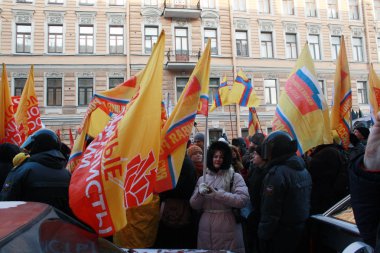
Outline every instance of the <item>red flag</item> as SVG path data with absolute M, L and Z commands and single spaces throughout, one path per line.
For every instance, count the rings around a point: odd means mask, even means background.
M 56 134 L 61 141 L 61 131 L 59 128 L 57 131 L 56 129 Z

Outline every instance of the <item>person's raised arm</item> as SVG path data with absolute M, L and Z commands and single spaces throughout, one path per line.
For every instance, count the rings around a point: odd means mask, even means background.
M 373 127 L 371 129 L 370 135 L 369 135 L 367 144 L 364 157 L 364 166 L 367 171 L 380 172 L 380 112 L 378 112 L 376 116 L 375 122 Z

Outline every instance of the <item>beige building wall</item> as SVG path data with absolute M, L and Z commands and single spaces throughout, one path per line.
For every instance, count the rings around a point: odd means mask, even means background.
M 35 67 L 35 85 L 44 124 L 53 129 L 60 129 L 64 139 L 68 143 L 68 129 L 76 130 L 81 122 L 87 106 L 78 106 L 78 78 L 93 78 L 93 91 L 98 92 L 109 88 L 109 77 L 123 78 L 125 80 L 143 68 L 149 56 L 144 50 L 144 26 L 155 26 L 166 31 L 166 52 L 171 52 L 170 60 L 166 57 L 164 62 L 163 99 L 170 111 L 176 103 L 177 91 L 177 79 L 189 77 L 196 62 L 198 54 L 204 47 L 204 28 L 217 29 L 218 54 L 213 55 L 211 63 L 211 78 L 223 78 L 226 74 L 228 82 L 232 83 L 238 70 L 242 69 L 252 81 L 255 90 L 261 100 L 261 104 L 257 109 L 264 133 L 270 130 L 276 104 L 265 104 L 265 80 L 271 79 L 276 81 L 277 100 L 297 59 L 288 59 L 286 55 L 286 33 L 296 34 L 297 54 L 310 39 L 309 34 L 319 35 L 321 55 L 321 59 L 315 61 L 318 80 L 324 81 L 327 101 L 331 104 L 335 66 L 335 62 L 332 58 L 331 35 L 345 36 L 347 52 L 350 65 L 354 111 L 361 109 L 365 115 L 369 113 L 368 103 L 359 104 L 357 85 L 358 81 L 365 81 L 368 89 L 368 71 L 371 62 L 376 70 L 380 69 L 378 47 L 380 21 L 376 18 L 373 0 L 358 0 L 359 20 L 350 20 L 349 0 L 338 1 L 338 19 L 328 18 L 328 0 L 315 1 L 317 13 L 316 17 L 307 17 L 305 1 L 294 0 L 294 15 L 286 15 L 283 10 L 283 0 L 268 0 L 271 13 L 263 13 L 261 5 L 264 1 L 246 1 L 243 10 L 234 10 L 236 2 L 243 4 L 244 0 L 171 0 L 163 1 L 148 0 L 114 1 L 121 5 L 112 6 L 109 0 L 94 0 L 92 5 L 82 5 L 83 0 L 1 0 L 0 5 L 0 60 L 7 64 L 9 84 L 14 95 L 14 78 L 26 77 L 32 63 Z M 234 106 L 224 106 L 209 114 L 209 129 L 215 136 L 224 131 L 229 138 L 245 135 L 248 125 L 248 109 Z M 90 54 L 78 54 L 78 24 L 89 24 L 94 26 L 94 52 Z M 188 43 L 190 56 L 187 62 L 175 61 L 175 27 L 188 28 Z M 27 53 L 16 53 L 16 23 L 31 23 L 31 51 Z M 62 106 L 48 106 L 46 100 L 47 95 L 46 79 L 51 77 L 62 78 Z M 64 39 L 62 53 L 48 53 L 48 24 L 62 24 Z M 124 52 L 115 55 L 109 53 L 109 28 L 111 24 L 124 27 Z M 272 33 L 273 58 L 263 58 L 260 49 L 261 41 L 260 36 L 261 32 Z M 248 57 L 237 56 L 236 31 L 246 31 L 248 38 Z M 364 59 L 356 62 L 353 54 L 353 37 L 362 38 Z M 205 117 L 197 116 L 197 128 L 193 131 L 203 131 L 205 127 Z M 206 2 L 215 5 L 206 9 Z M 51 4 L 56 1 L 62 1 L 62 4 Z

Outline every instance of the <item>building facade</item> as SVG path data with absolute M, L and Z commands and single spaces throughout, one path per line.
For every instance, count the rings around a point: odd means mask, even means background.
M 374 64 L 375 70 L 380 69 L 380 0 L 164 0 L 0 0 L 0 60 L 7 65 L 9 85 L 13 96 L 21 95 L 31 63 L 35 69 L 35 87 L 39 102 L 43 124 L 55 130 L 60 129 L 64 140 L 68 140 L 69 129 L 76 130 L 80 124 L 93 93 L 109 89 L 129 78 L 144 67 L 161 30 L 166 30 L 166 52 L 162 95 L 169 113 L 179 97 L 208 39 L 211 39 L 212 53 L 209 97 L 211 103 L 218 86 L 224 75 L 231 84 L 239 69 L 243 70 L 251 80 L 255 90 L 261 100 L 261 104 L 257 109 L 264 133 L 270 132 L 273 115 L 282 89 L 303 47 L 307 42 L 315 64 L 318 81 L 330 105 L 331 104 L 335 69 L 335 61 L 339 51 L 341 35 L 345 38 L 350 69 L 354 110 L 361 109 L 365 114 L 369 114 L 368 95 L 368 75 L 370 64 Z M 210 140 L 215 140 L 224 132 L 230 138 L 247 135 L 248 121 L 248 109 L 233 105 L 219 108 L 209 114 L 208 125 Z M 205 118 L 197 115 L 195 131 L 205 131 Z

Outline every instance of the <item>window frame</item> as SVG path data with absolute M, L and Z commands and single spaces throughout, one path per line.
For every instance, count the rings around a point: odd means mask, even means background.
M 109 30 L 109 38 L 108 36 L 109 42 L 109 54 L 112 55 L 120 55 L 124 54 L 125 40 L 125 36 L 124 25 L 110 25 L 108 26 Z M 121 29 L 122 34 L 118 34 L 116 33 L 112 34 L 111 31 L 114 27 L 115 28 Z M 113 37 L 115 37 L 115 42 L 116 42 L 115 46 L 111 45 L 113 44 L 111 42 Z M 121 45 L 118 44 L 120 37 L 121 39 Z M 115 48 L 116 49 L 112 50 L 113 46 Z
M 48 24 L 47 31 L 48 35 L 48 39 L 47 48 L 48 53 L 55 54 L 59 54 L 63 53 L 64 43 L 64 28 L 62 24 Z M 50 30 L 51 27 L 59 27 L 62 29 L 62 33 L 51 33 Z M 54 44 L 54 51 L 51 51 L 51 47 L 50 44 L 51 40 L 50 36 L 53 35 L 55 43 Z M 61 35 L 61 39 L 60 37 L 61 43 L 61 50 L 58 50 L 57 41 L 60 39 L 56 37 L 58 36 Z
M 278 103 L 278 80 L 273 78 L 268 78 L 263 80 L 264 92 L 264 101 L 265 105 L 277 105 Z M 267 81 L 273 81 L 274 83 L 274 87 L 268 85 Z M 273 97 L 273 92 L 275 93 L 274 96 L 276 97 Z M 276 101 L 273 101 L 274 100 Z
M 218 55 L 219 53 L 218 33 L 218 29 L 216 28 L 210 28 L 206 27 L 208 28 L 204 28 L 203 32 L 204 38 L 204 43 L 205 47 L 209 38 L 211 39 L 211 55 Z M 215 32 L 215 37 L 206 37 L 206 31 L 211 31 Z M 213 48 L 213 44 L 215 45 Z
M 152 52 L 154 44 L 157 42 L 159 34 L 158 35 L 159 29 L 159 27 L 157 26 L 145 25 L 144 28 L 144 52 L 145 54 L 149 54 Z M 147 29 L 155 29 L 156 33 L 156 35 L 147 35 Z M 146 48 L 148 40 L 150 43 L 150 48 L 147 47 Z
M 331 35 L 330 40 L 331 38 L 331 46 L 332 54 L 331 56 L 332 60 L 336 60 L 337 59 L 339 55 L 340 47 L 341 36 L 339 35 Z M 334 44 L 334 42 L 333 38 L 338 38 L 339 44 Z M 335 53 L 335 58 L 334 56 Z
M 111 89 L 115 87 L 120 84 L 124 83 L 125 82 L 125 78 L 123 77 L 116 77 L 110 76 L 112 77 L 108 77 L 108 89 Z M 116 82 L 112 81 L 111 83 L 111 80 L 119 80 Z
M 16 36 L 15 53 L 31 53 L 32 51 L 32 24 L 30 23 L 16 23 Z M 31 32 L 19 32 L 19 30 L 18 29 L 22 27 L 29 27 L 30 31 Z M 19 39 L 22 39 L 22 45 L 20 44 L 18 44 Z M 22 47 L 22 50 L 19 51 L 19 45 L 23 46 Z M 29 44 L 28 46 L 27 43 L 29 40 Z M 29 39 L 28 37 L 29 35 Z
M 294 16 L 295 14 L 295 1 L 293 0 L 282 0 L 282 10 L 284 15 Z
M 63 78 L 52 78 L 48 77 L 47 79 L 46 77 L 46 106 L 53 106 L 51 107 L 58 106 L 62 106 L 63 104 Z M 49 81 L 51 81 L 52 80 L 60 80 L 60 86 L 58 87 L 49 87 Z M 55 103 L 51 104 L 49 104 L 50 97 L 49 92 L 52 88 L 53 92 L 53 98 L 52 98 Z M 57 94 L 57 90 L 60 90 L 60 94 Z M 57 103 L 57 97 L 59 100 L 60 103 Z
M 364 41 L 363 37 L 352 36 L 352 50 L 353 61 L 356 62 L 362 62 L 365 60 L 364 53 Z M 360 39 L 360 47 L 354 43 L 357 41 L 357 39 Z
M 338 0 L 327 0 L 327 15 L 329 19 L 339 19 L 339 5 Z M 335 6 L 335 8 L 330 8 L 330 6 Z M 335 3 L 331 3 L 330 1 L 335 1 Z
M 358 100 L 357 98 L 358 104 L 367 104 L 369 103 L 368 96 L 368 92 L 367 81 L 363 81 L 359 80 L 358 82 L 357 80 L 357 94 Z M 363 88 L 362 86 L 359 90 L 359 84 L 362 84 Z M 364 92 L 359 92 L 362 91 Z M 360 97 L 359 95 L 360 93 Z M 359 99 L 360 98 L 362 99 Z
M 271 4 L 271 0 L 258 0 L 258 12 L 262 14 L 271 14 L 272 12 Z
M 285 33 L 285 48 L 286 58 L 289 59 L 297 59 L 298 57 L 298 42 L 297 33 Z M 288 36 L 291 36 L 289 35 L 294 36 L 294 43 L 288 41 Z M 294 44 L 295 48 L 295 57 L 293 54 L 294 49 L 292 45 Z M 291 51 L 288 51 L 289 50 Z
M 309 34 L 308 37 L 308 43 L 310 52 L 313 60 L 322 60 L 322 56 L 321 43 L 320 35 L 318 34 Z M 318 43 L 315 43 L 311 42 L 311 37 L 313 37 L 316 36 L 318 40 Z M 315 51 L 316 47 L 318 50 L 318 57 L 317 59 Z M 318 45 L 317 47 L 314 45 Z
M 305 0 L 305 13 L 306 17 L 313 18 L 318 17 L 318 11 L 317 4 L 316 0 Z M 312 6 L 313 7 L 314 5 L 314 10 L 313 10 Z M 312 13 L 313 12 L 315 13 Z
M 80 24 L 78 27 L 78 54 L 94 54 L 95 50 L 95 28 L 93 24 Z M 86 27 L 91 27 L 92 29 L 92 34 L 88 33 L 81 33 L 81 28 L 85 28 Z M 88 39 L 88 37 L 91 37 L 92 44 L 92 48 L 87 45 Z M 81 44 L 82 36 L 85 36 L 86 45 L 82 46 Z M 86 50 L 82 52 L 81 49 L 83 46 L 84 48 L 85 46 Z M 87 50 L 91 48 L 91 52 L 88 51 L 90 50 Z
M 26 77 L 14 77 L 13 80 L 13 92 L 14 96 L 21 96 L 26 83 L 27 79 Z M 23 83 L 23 86 L 21 87 L 20 83 Z
M 189 56 L 190 52 L 189 47 L 189 28 L 187 27 L 174 27 L 174 35 L 175 51 L 175 55 L 184 55 Z M 186 36 L 178 35 L 177 32 L 179 31 L 182 30 L 186 31 Z M 183 49 L 183 46 L 186 45 L 186 49 Z M 179 45 L 181 46 L 179 50 Z M 178 43 L 179 42 L 181 43 Z
M 349 12 L 349 20 L 360 20 L 361 18 L 359 2 L 359 0 L 352 0 L 348 0 Z M 353 1 L 357 2 L 354 4 L 356 5 L 352 5 L 353 3 Z M 355 12 L 352 12 L 353 11 Z
M 76 79 L 78 84 L 77 87 L 78 87 L 77 94 L 78 101 L 77 104 L 79 107 L 84 106 L 88 106 L 94 94 L 94 78 L 92 77 L 80 77 Z M 91 80 L 91 87 L 87 86 L 89 87 L 82 86 L 81 88 L 81 84 L 80 81 L 83 80 Z M 83 95 L 84 100 L 82 103 L 81 99 L 81 89 L 84 89 L 84 97 Z M 89 96 L 88 91 L 91 90 L 91 95 L 89 98 L 88 94 Z
M 274 42 L 273 33 L 274 32 L 262 31 L 260 33 L 260 54 L 261 58 L 273 59 L 274 57 L 274 45 L 273 40 Z M 270 40 L 264 40 L 263 34 L 264 35 L 270 35 Z
M 236 30 L 235 33 L 236 53 L 237 56 L 242 57 L 249 57 L 250 53 L 249 52 L 249 46 L 248 31 L 246 30 Z M 244 33 L 246 38 L 244 39 L 240 39 L 236 38 L 239 36 L 236 36 L 239 33 Z M 238 50 L 239 46 L 238 45 L 240 45 L 240 46 L 240 55 Z M 246 46 L 244 46 L 242 42 L 246 42 Z M 245 52 L 243 51 L 246 51 L 246 54 L 242 54 Z M 241 50 L 241 49 L 245 48 L 244 49 L 246 50 Z M 240 44 L 238 43 L 239 41 L 240 43 Z

